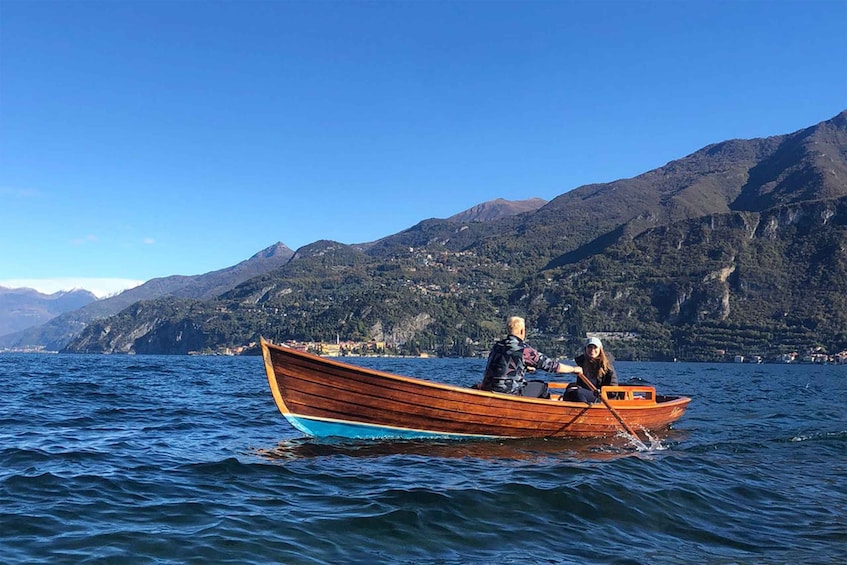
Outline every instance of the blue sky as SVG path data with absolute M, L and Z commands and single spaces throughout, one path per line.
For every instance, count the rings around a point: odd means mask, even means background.
M 553 198 L 580 185 L 636 176 L 719 140 L 787 134 L 830 118 L 847 107 L 847 0 L 706 1 L 356 1 L 0 0 L 0 283 L 40 280 L 27 286 L 48 290 L 85 278 L 88 289 L 101 279 L 145 281 L 159 276 L 199 274 L 230 266 L 279 241 L 294 249 L 322 238 L 357 244 L 393 234 L 429 217 L 445 217 L 491 199 Z

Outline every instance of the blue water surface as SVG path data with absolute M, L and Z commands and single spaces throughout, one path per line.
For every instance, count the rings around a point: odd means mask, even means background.
M 655 435 L 645 451 L 623 437 L 597 441 L 549 440 L 494 441 L 318 442 L 307 440 L 285 422 L 272 401 L 260 357 L 111 356 L 0 354 L 0 563 L 406 563 L 441 564 L 490 563 L 845 563 L 847 552 L 847 366 L 636 363 L 616 364 L 623 383 L 656 385 L 660 393 L 693 396 L 689 411 L 672 429 Z M 480 380 L 482 359 L 380 359 L 352 359 L 352 363 L 463 386 Z

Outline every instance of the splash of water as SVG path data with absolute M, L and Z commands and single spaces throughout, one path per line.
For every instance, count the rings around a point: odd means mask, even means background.
M 618 432 L 618 437 L 624 438 L 628 441 L 630 446 L 639 452 L 648 452 L 663 451 L 668 448 L 660 442 L 662 441 L 657 437 L 651 434 L 648 430 L 642 428 L 638 431 L 646 438 L 643 440 L 638 436 L 633 436 L 622 430 Z

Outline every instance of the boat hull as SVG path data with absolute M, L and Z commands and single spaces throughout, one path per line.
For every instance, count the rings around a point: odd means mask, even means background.
M 622 426 L 605 405 L 521 397 L 460 387 L 358 367 L 262 341 L 263 357 L 270 388 L 279 410 L 293 427 L 309 436 L 366 439 L 404 439 L 441 438 L 445 439 L 563 437 L 581 438 L 613 436 L 620 432 Z M 656 430 L 664 428 L 681 417 L 690 401 L 688 397 L 646 398 L 637 394 L 627 400 L 608 400 L 611 406 L 635 430 Z M 629 394 L 628 388 L 647 390 L 651 387 L 616 387 Z

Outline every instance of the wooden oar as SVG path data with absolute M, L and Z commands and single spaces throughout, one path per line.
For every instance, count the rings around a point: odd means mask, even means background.
M 622 418 L 617 411 L 613 408 L 605 397 L 601 394 L 597 388 L 582 372 L 577 373 L 578 377 L 587 385 L 589 389 L 596 393 L 600 399 L 621 425 L 624 429 L 640 443 L 642 442 L 639 437 L 632 429 Z

